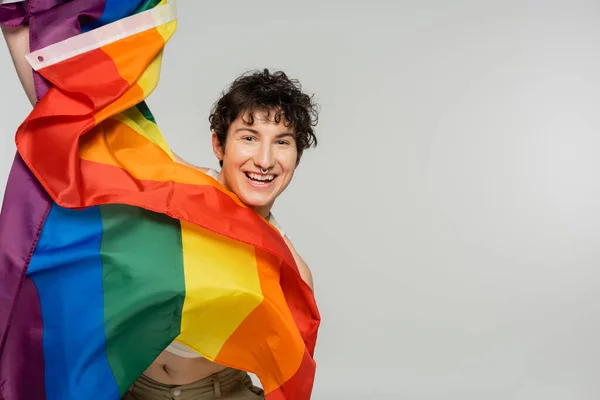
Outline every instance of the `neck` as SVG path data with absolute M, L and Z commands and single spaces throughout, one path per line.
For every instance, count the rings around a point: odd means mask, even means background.
M 253 208 L 256 212 L 264 218 L 267 219 L 271 214 L 271 206 L 267 206 L 263 207 L 259 207 Z

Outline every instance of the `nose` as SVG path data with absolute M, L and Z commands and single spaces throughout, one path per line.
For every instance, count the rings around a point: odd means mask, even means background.
M 259 168 L 266 170 L 270 169 L 274 166 L 275 160 L 274 153 L 271 145 L 267 143 L 263 142 L 255 155 L 254 160 L 255 165 Z

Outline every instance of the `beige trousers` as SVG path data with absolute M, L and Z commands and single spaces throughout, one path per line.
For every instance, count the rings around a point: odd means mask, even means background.
M 254 386 L 249 375 L 245 372 L 232 369 L 226 369 L 194 383 L 179 386 L 162 384 L 151 379 L 143 375 L 134 383 L 122 400 L 237 400 L 255 400 L 264 399 L 264 394 L 262 389 Z

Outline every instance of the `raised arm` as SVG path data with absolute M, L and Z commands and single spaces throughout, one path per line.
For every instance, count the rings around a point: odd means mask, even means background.
M 29 27 L 25 26 L 24 27 L 10 28 L 2 26 L 2 31 L 19 78 L 28 98 L 33 106 L 37 102 L 37 98 L 35 94 L 32 69 L 26 60 L 25 55 L 29 53 L 30 46 L 29 43 Z

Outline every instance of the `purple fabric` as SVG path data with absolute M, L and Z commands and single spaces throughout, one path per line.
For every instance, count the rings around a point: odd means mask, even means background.
M 2 24 L 10 27 L 14 27 L 29 24 L 30 18 L 37 14 L 45 12 L 56 5 L 64 3 L 69 0 L 31 0 L 19 3 L 13 3 L 0 6 L 0 24 Z
M 34 240 L 38 235 L 43 221 L 51 205 L 51 200 L 38 182 L 30 172 L 18 154 L 16 154 L 8 180 L 0 218 L 0 332 L 3 339 L 13 303 L 25 274 L 24 267 L 33 252 Z
M 26 269 L 38 238 L 42 226 L 51 204 L 51 200 L 17 154 L 9 176 L 0 218 L 0 394 L 0 398 L 8 400 L 27 399 L 44 399 L 42 335 L 42 324 L 40 307 L 36 289 L 31 280 L 25 277 Z
M 33 281 L 27 277 L 24 282 L 14 312 L 7 338 L 7 344 L 2 354 L 2 361 L 0 365 L 0 376 L 3 380 L 0 384 L 0 399 L 9 400 L 45 400 L 44 373 L 44 364 L 42 344 L 42 319 L 38 293 Z
M 26 10 L 21 4 L 17 3 L 18 4 L 7 4 L 0 7 L 0 24 L 11 27 L 21 26 L 25 21 Z
M 34 4 L 33 0 L 23 3 L 16 3 L 8 4 L 0 6 L 0 24 L 11 27 L 15 27 L 27 24 L 29 17 L 31 14 L 31 8 Z

